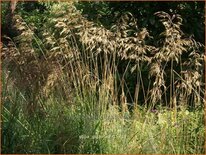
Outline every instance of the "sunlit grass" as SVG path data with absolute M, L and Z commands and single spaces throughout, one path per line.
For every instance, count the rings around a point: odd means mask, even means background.
M 60 99 L 52 97 L 47 100 L 44 104 L 47 105 L 45 115 L 29 115 L 24 112 L 24 105 L 27 104 L 21 92 L 17 91 L 14 89 L 4 101 L 2 112 L 3 127 L 2 130 L 2 153 L 115 153 L 119 154 L 126 153 L 130 154 L 133 153 L 137 154 L 142 153 L 165 153 L 178 154 L 185 153 L 189 154 L 196 153 L 203 153 L 204 137 L 204 114 L 203 110 L 196 110 L 190 111 L 186 109 L 175 111 L 162 108 L 155 110 L 147 110 L 143 107 L 139 107 L 131 113 L 127 111 L 123 113 L 120 110 L 118 106 L 111 105 L 100 110 L 96 101 L 96 103 L 89 102 L 91 95 L 84 99 L 75 99 L 75 105 L 69 105 L 64 101 Z M 15 98 L 15 102 L 11 101 Z

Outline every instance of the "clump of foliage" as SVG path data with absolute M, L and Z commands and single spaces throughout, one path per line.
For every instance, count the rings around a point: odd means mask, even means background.
M 15 38 L 4 37 L 7 41 L 3 46 L 2 51 L 4 73 L 3 82 L 3 99 L 5 103 L 3 109 L 3 153 L 10 153 L 126 153 L 163 153 L 167 152 L 174 153 L 202 153 L 204 140 L 203 127 L 203 113 L 201 109 L 203 104 L 203 58 L 202 51 L 204 46 L 191 37 L 185 38 L 181 29 L 183 19 L 177 14 L 171 15 L 162 11 L 156 12 L 155 16 L 159 18 L 165 29 L 160 35 L 159 40 L 155 40 L 156 46 L 150 43 L 154 38 L 145 27 L 140 28 L 136 19 L 131 13 L 127 12 L 121 15 L 109 30 L 95 22 L 88 21 L 76 8 L 72 2 L 60 2 L 49 6 L 48 19 L 42 29 L 38 30 L 38 35 L 34 33 L 34 28 L 26 23 L 20 15 L 13 15 L 14 28 L 19 34 Z M 189 106 L 196 110 L 188 111 Z M 134 111 L 129 112 L 130 105 Z M 142 110 L 142 105 L 148 107 Z M 154 108 L 158 111 L 153 113 Z M 140 131 L 145 131 L 144 135 Z M 20 135 L 24 137 L 19 139 Z

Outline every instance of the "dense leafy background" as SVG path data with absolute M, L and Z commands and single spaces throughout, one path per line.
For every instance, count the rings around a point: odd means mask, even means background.
M 204 2 L 197 2 L 192 2 L 119 2 L 80 2 L 76 3 L 76 7 L 81 10 L 83 15 L 89 19 L 105 26 L 109 28 L 116 20 L 119 16 L 125 12 L 130 12 L 137 18 L 139 27 L 146 27 L 154 37 L 158 36 L 161 31 L 162 33 L 161 25 L 155 18 L 154 13 L 158 11 L 164 11 L 171 14 L 177 13 L 181 15 L 184 20 L 183 21 L 182 30 L 189 35 L 193 34 L 196 40 L 204 44 Z M 23 15 L 28 22 L 33 22 L 38 28 L 42 28 L 41 27 L 44 22 L 45 18 L 47 18 L 47 11 L 54 2 L 46 2 L 48 3 L 38 2 L 27 3 L 25 2 L 19 2 L 17 7 L 17 11 L 22 15 Z M 3 17 L 2 23 L 3 33 L 6 33 L 5 17 L 5 12 L 7 5 L 6 3 L 2 3 L 2 9 Z
M 204 44 L 204 2 L 120 2 L 122 3 L 114 2 L 81 2 L 77 4 L 77 8 L 82 9 L 82 13 L 88 16 L 88 19 L 95 20 L 101 23 L 106 26 L 112 25 L 110 24 L 115 21 L 115 17 L 118 15 L 128 11 L 132 13 L 137 19 L 140 27 L 145 27 L 149 29 L 153 36 L 157 36 L 162 31 L 159 27 L 162 25 L 160 23 L 156 22 L 155 18 L 154 13 L 161 10 L 172 14 L 176 13 L 181 15 L 183 19 L 183 24 L 182 28 L 184 32 L 188 33 L 189 35 L 194 34 L 196 40 L 203 42 Z

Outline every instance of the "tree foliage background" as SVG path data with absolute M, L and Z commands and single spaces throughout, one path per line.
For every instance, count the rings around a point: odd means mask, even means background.
M 194 1 L 192 2 L 131 2 L 108 2 L 100 1 L 96 2 L 92 1 L 90 2 L 79 2 L 75 4 L 77 8 L 82 11 L 82 14 L 90 20 L 95 21 L 101 25 L 101 24 L 106 27 L 110 27 L 115 21 L 119 16 L 125 12 L 131 12 L 135 16 L 138 21 L 138 25 L 141 27 L 146 27 L 150 32 L 154 36 L 158 36 L 159 33 L 162 32 L 163 26 L 159 22 L 155 22 L 157 17 L 153 16 L 155 12 L 160 11 L 164 11 L 173 14 L 175 13 L 180 14 L 183 19 L 183 23 L 182 27 L 183 31 L 189 35 L 193 34 L 196 40 L 204 44 L 204 22 L 205 8 L 204 10 L 205 5 L 203 1 L 201 2 Z M 37 29 L 41 27 L 45 18 L 47 18 L 47 11 L 54 2 L 33 2 L 29 3 L 25 2 L 20 2 L 17 6 L 17 11 L 22 15 L 29 21 L 26 22 L 33 22 L 37 27 Z M 5 16 L 6 12 L 5 11 L 8 4 L 2 2 L 2 29 L 3 27 L 2 33 L 6 33 Z M 162 29 L 159 28 L 162 27 Z

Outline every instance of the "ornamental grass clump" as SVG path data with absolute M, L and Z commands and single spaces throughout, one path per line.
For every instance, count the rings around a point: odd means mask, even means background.
M 48 10 L 48 17 L 43 27 L 38 29 L 38 35 L 34 33 L 33 28 L 27 24 L 21 16 L 17 15 L 13 17 L 14 28 L 18 34 L 15 38 L 4 37 L 5 41 L 2 48 L 3 72 L 3 95 L 2 99 L 4 103 L 2 112 L 3 124 L 3 138 L 2 143 L 3 153 L 115 153 L 119 154 L 126 153 L 169 153 L 173 154 L 190 153 L 203 153 L 204 138 L 203 107 L 204 78 L 203 69 L 203 52 L 204 46 L 191 37 L 186 37 L 181 29 L 183 19 L 177 14 L 171 15 L 162 11 L 155 13 L 165 28 L 156 41 L 147 28 L 139 27 L 137 19 L 129 12 L 121 14 L 110 28 L 106 28 L 95 23 L 82 16 L 81 12 L 74 6 L 73 2 L 53 3 Z

